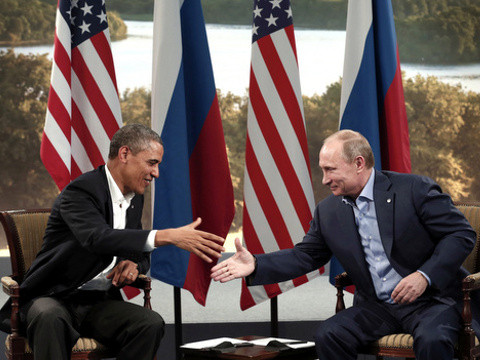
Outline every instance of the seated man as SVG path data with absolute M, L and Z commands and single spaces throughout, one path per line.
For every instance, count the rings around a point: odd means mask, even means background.
M 333 194 L 318 204 L 308 232 L 301 243 L 290 249 L 254 256 L 241 246 L 240 240 L 236 239 L 237 254 L 212 268 L 212 277 L 222 282 L 246 276 L 248 285 L 268 284 L 292 279 L 321 267 L 334 255 L 350 276 L 356 286 L 356 294 L 353 306 L 322 322 L 315 335 L 316 349 L 320 360 L 356 359 L 360 347 L 389 334 L 403 332 L 413 334 L 416 358 L 425 360 L 452 359 L 461 321 L 460 301 L 461 297 L 461 279 L 467 274 L 461 265 L 473 248 L 477 236 L 463 215 L 454 206 L 449 196 L 442 193 L 440 187 L 428 177 L 374 170 L 374 157 L 368 141 L 359 133 L 343 129 L 326 139 L 319 155 L 319 164 L 323 172 L 323 184 L 329 187 Z
M 35 360 L 69 359 L 72 348 L 80 336 L 95 338 L 103 344 L 120 350 L 118 359 L 152 359 L 155 355 L 164 331 L 164 321 L 156 312 L 122 300 L 118 289 L 134 282 L 139 274 L 146 274 L 150 265 L 150 252 L 156 247 L 171 244 L 189 251 L 209 262 L 220 257 L 224 239 L 195 229 L 201 223 L 200 219 L 183 227 L 154 231 L 142 230 L 141 221 L 144 191 L 159 174 L 158 166 L 162 160 L 163 148 L 159 135 L 147 127 L 137 124 L 123 127 L 112 137 L 107 164 L 82 175 L 68 185 L 55 200 L 47 226 L 42 247 L 20 287 L 22 301 L 20 314 L 26 330 L 29 343 L 34 352 Z

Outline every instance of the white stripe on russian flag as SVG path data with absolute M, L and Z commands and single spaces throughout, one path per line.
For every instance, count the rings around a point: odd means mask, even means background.
M 340 111 L 340 115 L 339 119 L 341 120 L 360 68 L 367 36 L 372 25 L 373 17 L 372 3 L 371 0 L 357 0 L 348 2 L 348 14 L 355 14 L 355 16 L 349 16 L 347 19 L 346 44 L 345 51 L 344 70 L 343 74 Z

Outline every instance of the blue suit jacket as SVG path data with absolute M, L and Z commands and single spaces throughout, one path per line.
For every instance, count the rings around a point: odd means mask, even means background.
M 386 254 L 392 265 L 402 278 L 417 270 L 423 270 L 430 278 L 432 283 L 424 296 L 431 296 L 450 303 L 454 300 L 459 300 L 460 292 L 460 279 L 467 274 L 461 265 L 474 246 L 476 235 L 462 213 L 455 208 L 449 196 L 443 193 L 438 185 L 429 178 L 415 175 L 376 171 L 374 190 L 374 198 L 380 234 Z M 293 248 L 268 254 L 257 255 L 257 269 L 254 275 L 249 281 L 249 285 L 267 284 L 288 280 L 312 271 L 324 265 L 334 254 L 352 279 L 357 289 L 357 301 L 377 299 L 373 284 L 365 259 L 351 206 L 344 203 L 341 198 L 331 195 L 317 205 L 309 230 L 302 241 Z

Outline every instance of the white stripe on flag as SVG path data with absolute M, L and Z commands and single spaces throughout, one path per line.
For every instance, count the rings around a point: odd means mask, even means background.
M 259 127 L 256 118 L 252 110 L 249 120 L 247 124 L 250 141 L 257 160 L 281 214 L 289 232 L 291 239 L 302 238 L 305 233 L 298 216 L 291 216 L 297 212 L 293 205 L 292 200 L 284 183 L 269 149 L 266 144 Z M 262 243 L 262 238 L 259 239 Z M 251 108 L 250 101 L 249 108 Z
M 52 145 L 67 168 L 67 169 L 71 169 L 71 158 L 70 143 L 56 121 L 53 117 L 49 110 L 47 109 L 46 119 L 45 124 L 44 132 L 47 137 Z
M 309 176 L 308 164 L 306 162 L 297 136 L 290 120 L 276 89 L 273 81 L 256 42 L 254 44 L 252 54 L 256 57 L 256 61 L 252 61 L 252 68 L 258 83 L 261 94 L 269 94 L 264 99 L 286 151 L 294 168 L 296 174 L 307 174 L 307 179 L 303 176 L 299 178 L 304 193 L 310 194 L 312 185 Z M 309 202 L 309 206 L 313 207 L 315 202 Z
M 348 14 L 354 14 L 354 16 L 349 16 L 347 19 L 346 45 L 341 95 L 340 113 L 339 122 L 341 120 L 360 67 L 364 51 L 366 38 L 372 24 L 373 19 L 372 10 L 372 4 L 371 0 L 356 0 L 348 2 Z M 355 31 L 348 31 L 348 29 L 355 29 Z
M 72 97 L 76 104 L 85 122 L 85 124 L 89 131 L 105 161 L 108 155 L 108 152 L 110 140 L 95 110 L 92 106 L 75 72 L 72 69 Z
M 154 28 L 153 59 L 152 82 L 153 86 L 151 99 L 152 103 L 152 128 L 161 135 L 171 100 L 176 85 L 182 59 L 182 50 L 181 27 L 180 11 L 183 1 L 175 0 L 155 0 L 154 7 Z M 160 55 L 160 49 L 163 51 Z
M 80 170 L 82 174 L 83 173 L 93 170 L 93 166 L 89 159 L 88 155 L 80 139 L 72 127 L 72 134 L 71 145 L 72 157 Z
M 283 66 L 289 79 L 296 96 L 302 116 L 303 120 L 304 120 L 303 100 L 302 96 L 298 66 L 296 57 L 285 30 L 280 30 L 270 35 L 274 44 Z
M 97 84 L 102 84 L 101 91 L 120 128 L 122 126 L 121 117 L 120 104 L 118 94 L 115 85 L 102 60 L 91 41 L 86 41 L 78 46 L 78 48 L 86 64 Z
M 70 59 L 71 57 L 71 39 L 70 24 L 65 21 L 58 8 L 57 7 L 56 16 L 56 36 L 58 40 L 61 44 L 67 53 Z

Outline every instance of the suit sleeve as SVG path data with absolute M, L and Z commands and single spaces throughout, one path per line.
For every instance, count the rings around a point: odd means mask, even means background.
M 118 230 L 114 229 L 107 223 L 106 216 L 106 203 L 99 199 L 99 196 L 84 186 L 80 186 L 72 183 L 73 186 L 68 186 L 62 194 L 59 206 L 61 216 L 81 246 L 94 253 L 108 255 L 116 256 L 124 258 L 131 258 L 133 253 L 136 256 L 143 255 L 144 248 L 149 231 L 134 228 Z
M 324 265 L 331 258 L 331 252 L 325 242 L 321 233 L 320 224 L 320 213 L 319 206 L 317 206 L 314 216 L 310 224 L 310 228 L 301 243 L 296 244 L 294 248 L 277 251 L 272 253 L 256 255 L 257 263 L 256 271 L 254 276 L 248 279 L 248 284 L 253 285 L 268 284 L 280 282 L 292 279 L 317 269 Z
M 439 186 L 430 179 L 422 176 L 421 181 L 416 182 L 412 188 L 412 196 L 414 200 L 417 213 L 425 227 L 429 233 L 435 244 L 434 250 L 432 254 L 423 264 L 418 270 L 425 272 L 430 277 L 433 287 L 442 290 L 449 286 L 456 278 L 457 273 L 463 262 L 473 249 L 475 243 L 476 237 L 475 233 L 464 216 L 453 204 L 450 197 L 442 192 Z

